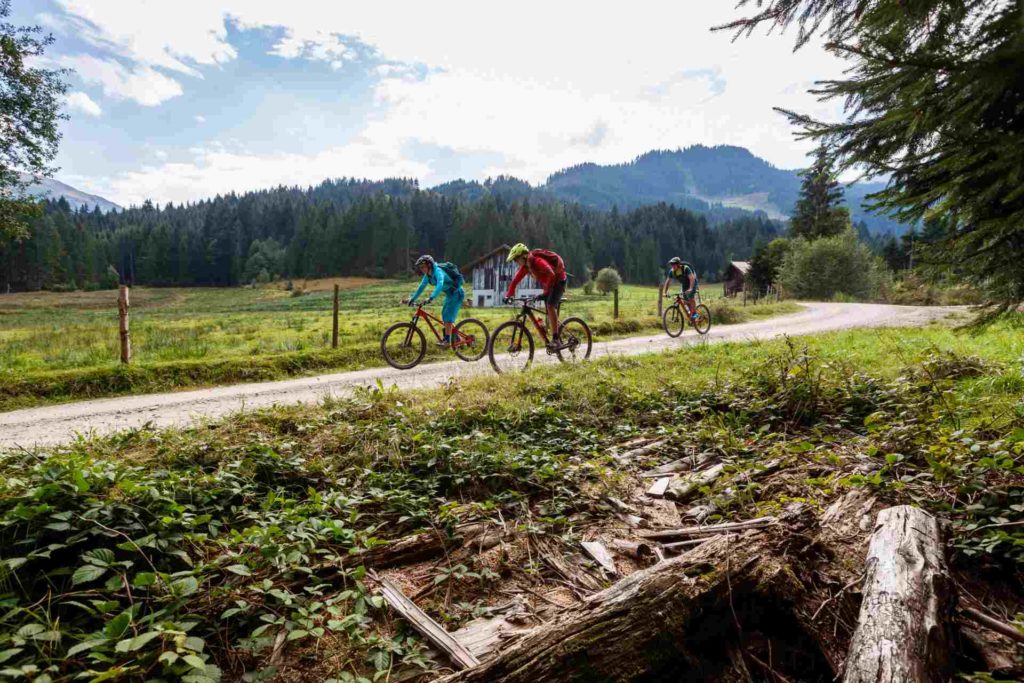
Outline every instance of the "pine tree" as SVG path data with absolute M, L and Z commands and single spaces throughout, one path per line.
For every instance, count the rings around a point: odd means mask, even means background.
M 792 236 L 812 239 L 836 235 L 844 231 L 850 224 L 849 210 L 843 206 L 843 191 L 837 180 L 831 159 L 824 147 L 819 147 L 814 164 L 799 174 L 803 179 L 800 195 L 795 207 L 790 226 Z
M 754 15 L 717 28 L 748 34 L 761 24 L 776 29 L 798 24 L 797 49 L 821 32 L 830 51 L 849 62 L 842 78 L 823 82 L 815 92 L 820 99 L 844 102 L 847 114 L 845 121 L 827 122 L 793 112 L 783 112 L 803 130 L 801 135 L 820 141 L 839 160 L 840 168 L 856 167 L 870 175 L 887 175 L 888 187 L 875 198 L 877 205 L 908 225 L 939 215 L 950 222 L 943 238 L 922 248 L 921 259 L 938 266 L 956 269 L 958 276 L 985 292 L 991 316 L 1013 310 L 1024 301 L 1024 156 L 1024 0 L 856 0 L 741 0 L 740 5 L 756 5 Z

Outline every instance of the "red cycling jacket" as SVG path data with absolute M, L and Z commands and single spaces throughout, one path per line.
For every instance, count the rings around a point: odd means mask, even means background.
M 512 298 L 518 285 L 528 273 L 543 286 L 543 291 L 546 296 L 550 292 L 551 286 L 566 279 L 566 273 L 563 261 L 559 255 L 553 251 L 542 249 L 536 249 L 529 252 L 526 266 L 520 267 L 510 284 L 506 293 L 506 298 Z

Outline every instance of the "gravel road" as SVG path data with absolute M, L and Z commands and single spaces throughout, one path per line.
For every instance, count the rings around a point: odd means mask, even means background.
M 318 401 L 326 395 L 343 396 L 350 394 L 355 387 L 375 386 L 378 381 L 404 389 L 415 389 L 440 385 L 452 378 L 493 372 L 486 358 L 474 363 L 455 361 L 422 365 L 409 371 L 398 371 L 388 367 L 271 382 L 244 384 L 206 389 L 95 400 L 0 413 L 0 449 L 19 446 L 50 445 L 72 440 L 78 434 L 102 434 L 148 424 L 161 427 L 187 424 L 197 419 L 214 419 L 237 411 L 281 404 Z M 633 337 L 595 344 L 593 357 L 650 353 L 701 343 L 766 339 L 783 335 L 799 335 L 857 327 L 918 326 L 947 316 L 956 309 L 936 307 L 913 307 L 867 304 L 809 303 L 801 312 L 757 322 L 715 327 L 705 338 L 699 338 L 690 328 L 678 339 L 668 338 L 666 334 Z M 536 356 L 540 363 L 554 362 L 541 351 Z

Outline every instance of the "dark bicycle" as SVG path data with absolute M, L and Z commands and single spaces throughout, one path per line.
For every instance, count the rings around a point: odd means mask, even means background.
M 678 293 L 674 295 L 674 302 L 663 311 L 663 326 L 667 334 L 673 338 L 681 335 L 688 320 L 697 332 L 702 335 L 706 334 L 711 328 L 711 315 L 707 306 L 701 303 L 699 289 L 696 293 L 697 304 L 695 310 L 697 317 L 691 320 L 682 295 Z
M 492 367 L 499 373 L 523 371 L 531 366 L 533 360 L 535 345 L 533 336 L 525 321 L 531 321 L 545 347 L 550 343 L 545 321 L 546 310 L 529 305 L 544 297 L 520 297 L 516 300 L 523 305 L 515 318 L 498 326 L 492 336 L 488 348 L 488 354 Z M 549 354 L 557 356 L 562 363 L 573 363 L 588 359 L 592 350 L 592 333 L 586 322 L 577 317 L 569 317 L 559 324 L 559 345 L 554 349 L 548 349 Z
M 409 369 L 420 363 L 426 354 L 427 344 L 425 336 L 418 324 L 420 320 L 424 321 L 437 340 L 441 341 L 444 323 L 424 310 L 424 305 L 419 303 L 410 322 L 395 323 L 386 330 L 381 341 L 381 352 L 388 365 L 400 370 Z M 460 359 L 467 361 L 475 361 L 481 359 L 488 349 L 489 334 L 485 325 L 477 319 L 468 318 L 453 326 L 451 348 Z

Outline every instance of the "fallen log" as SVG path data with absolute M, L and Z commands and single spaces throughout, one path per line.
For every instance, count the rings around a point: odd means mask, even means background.
M 725 464 L 719 463 L 703 471 L 691 474 L 671 482 L 665 495 L 678 502 L 686 501 L 697 493 L 701 487 L 708 486 L 723 474 L 725 470 Z
M 648 544 L 619 539 L 614 539 L 608 544 L 612 551 L 635 560 L 645 563 L 651 562 L 656 559 L 654 549 Z
M 357 562 L 375 569 L 384 569 L 436 557 L 459 547 L 484 533 L 489 526 L 486 522 L 463 524 L 456 526 L 453 534 L 449 535 L 443 530 L 433 530 L 410 535 L 367 550 L 352 557 Z
M 652 442 L 640 447 L 620 453 L 612 453 L 613 457 L 621 463 L 627 463 L 636 458 L 647 455 L 654 452 L 666 444 L 667 439 L 661 439 Z
M 439 679 L 451 683 L 532 683 L 679 678 L 679 672 L 686 671 L 686 680 L 715 680 L 734 667 L 728 655 L 735 626 L 730 611 L 730 604 L 762 610 L 767 603 L 798 592 L 801 587 L 760 536 L 754 536 L 735 543 L 735 538 L 712 539 L 689 552 L 640 571 L 589 597 L 583 605 L 564 611 L 551 622 L 531 631 L 493 658 L 476 667 Z
M 638 476 L 642 478 L 658 478 L 670 474 L 676 474 L 684 472 L 697 470 L 709 462 L 716 457 L 711 453 L 705 452 L 698 455 L 685 457 L 674 460 L 642 473 Z
M 778 518 L 770 516 L 739 522 L 734 522 L 703 526 L 696 526 L 672 529 L 649 531 L 641 531 L 637 534 L 642 538 L 655 540 L 698 536 L 715 535 L 765 527 L 779 522 Z
M 934 517 L 914 506 L 895 506 L 879 512 L 866 559 L 862 601 L 858 623 L 852 639 L 844 669 L 843 683 L 875 683 L 879 681 L 946 681 L 950 678 L 952 643 L 950 621 L 954 599 L 944 555 L 944 546 L 939 524 Z
M 973 621 L 991 630 L 1015 641 L 1024 645 L 1024 633 L 1011 625 L 1003 622 L 991 617 L 976 609 L 969 607 L 962 607 L 962 613 Z

